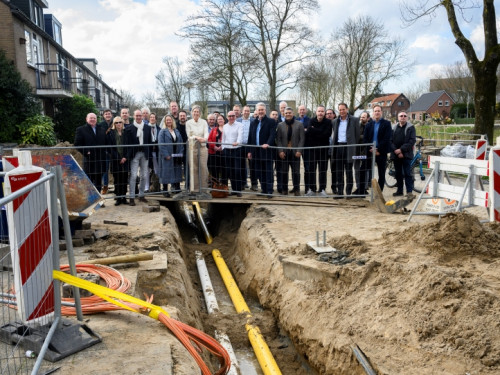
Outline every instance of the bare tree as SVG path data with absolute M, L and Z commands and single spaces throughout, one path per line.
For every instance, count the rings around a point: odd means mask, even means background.
M 126 90 L 120 89 L 118 92 L 122 99 L 121 103 L 120 103 L 122 108 L 125 107 L 129 108 L 132 110 L 139 108 L 140 108 L 140 103 L 139 103 L 131 92 Z
M 258 64 L 269 86 L 269 98 L 271 108 L 275 108 L 277 99 L 284 91 L 297 85 L 297 76 L 296 71 L 300 65 L 309 58 L 318 54 L 313 40 L 313 31 L 303 22 L 310 13 L 318 9 L 317 0 L 240 0 L 241 8 L 240 17 L 243 24 L 245 36 L 251 46 L 250 52 L 253 64 Z
M 160 92 L 160 97 L 164 102 L 169 103 L 173 101 L 177 102 L 181 108 L 184 108 L 186 99 L 186 86 L 187 80 L 185 77 L 183 63 L 176 57 L 170 57 L 168 56 L 163 58 L 163 63 L 166 65 L 155 75 L 157 86 Z
M 303 66 L 299 74 L 300 78 L 299 84 L 300 102 L 310 108 L 314 108 L 320 105 L 325 105 L 329 107 L 334 107 L 341 82 L 340 75 L 340 71 L 338 68 L 338 60 L 333 56 L 322 56 L 312 60 L 309 64 Z
M 429 84 L 426 80 L 416 84 L 413 84 L 402 91 L 403 94 L 407 97 L 411 104 L 415 103 L 420 97 L 423 94 L 429 92 Z
M 347 19 L 340 29 L 332 36 L 332 47 L 334 52 L 340 60 L 344 72 L 345 88 L 350 110 L 354 112 L 358 108 L 362 107 L 373 98 L 375 93 L 379 90 L 385 82 L 398 77 L 409 71 L 414 62 L 409 60 L 402 40 L 388 35 L 382 22 L 376 20 L 369 16 L 358 16 L 360 17 Z
M 464 61 L 460 61 L 451 65 L 447 65 L 440 71 L 434 72 L 430 81 L 430 91 L 434 91 L 445 90 L 457 100 L 465 103 L 468 98 L 473 100 L 474 96 L 474 80 L 469 69 Z
M 248 52 L 248 45 L 243 37 L 243 25 L 239 16 L 238 2 L 233 0 L 203 0 L 202 9 L 197 15 L 189 16 L 179 35 L 191 40 L 190 77 L 193 82 L 208 81 L 213 88 L 219 86 L 229 93 L 230 106 L 234 105 L 236 97 L 241 104 L 246 104 L 249 84 L 255 76 L 256 68 L 251 61 L 251 56 Z
M 468 22 L 464 13 L 467 9 L 480 7 L 477 0 L 429 0 L 425 1 L 421 0 L 415 2 L 411 1 L 401 1 L 401 8 L 402 19 L 407 24 L 412 24 L 421 18 L 426 18 L 430 21 L 436 16 L 436 12 L 441 6 L 446 10 L 448 22 L 455 39 L 455 43 L 461 49 L 474 80 L 475 87 L 474 102 L 476 111 L 474 132 L 479 133 L 486 133 L 489 139 L 493 140 L 497 78 L 497 70 L 500 63 L 500 47 L 498 39 L 494 0 L 483 0 L 483 27 L 485 40 L 484 45 L 484 60 L 479 60 L 473 45 L 464 35 L 458 21 L 457 12 L 461 15 L 463 21 Z

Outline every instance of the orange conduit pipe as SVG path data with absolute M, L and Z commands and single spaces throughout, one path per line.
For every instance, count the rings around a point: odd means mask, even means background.
M 177 338 L 189 352 L 200 368 L 203 375 L 225 375 L 230 370 L 230 360 L 229 355 L 225 349 L 214 339 L 210 336 L 192 327 L 170 317 L 166 311 L 148 301 L 143 301 L 119 291 L 104 287 L 59 271 L 53 270 L 53 278 L 77 287 L 90 291 L 102 300 L 106 300 L 111 304 L 116 305 L 117 309 L 128 310 L 142 314 L 146 314 L 150 317 L 158 320 L 164 324 Z M 218 358 L 220 366 L 219 370 L 212 374 L 207 366 L 199 354 L 203 347 Z M 77 266 L 77 270 L 89 266 L 81 264 Z M 98 312 L 93 309 L 92 313 Z
M 106 282 L 106 287 L 113 290 L 124 293 L 130 289 L 131 285 L 130 281 L 126 278 L 118 271 L 108 266 L 95 264 L 76 264 L 77 273 L 89 273 L 97 275 Z M 81 297 L 82 314 L 93 314 L 107 311 L 122 310 L 122 308 L 105 300 L 98 296 L 94 295 L 87 297 Z M 76 315 L 76 308 L 69 306 L 61 306 L 61 314 L 68 316 L 72 316 Z M 69 272 L 70 268 L 69 265 L 61 265 L 59 269 L 63 272 Z M 67 302 L 74 303 L 74 298 L 62 298 L 62 301 Z

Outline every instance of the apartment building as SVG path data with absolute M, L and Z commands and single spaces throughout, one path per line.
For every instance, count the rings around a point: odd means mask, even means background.
M 29 82 L 35 89 L 38 96 L 43 104 L 44 113 L 49 116 L 54 116 L 54 100 L 58 98 L 71 97 L 76 94 L 82 94 L 91 97 L 100 111 L 109 108 L 115 113 L 119 111 L 122 98 L 117 92 L 104 82 L 97 69 L 98 61 L 94 58 L 75 58 L 63 45 L 62 25 L 53 14 L 44 13 L 48 8 L 48 0 L 0 0 L 0 48 L 6 52 L 6 57 L 13 61 L 21 76 Z

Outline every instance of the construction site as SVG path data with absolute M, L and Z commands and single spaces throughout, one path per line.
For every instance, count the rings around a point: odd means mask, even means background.
M 61 270 L 70 273 L 68 246 L 72 248 L 79 276 L 95 284 L 119 290 L 146 303 L 146 308 L 128 312 L 124 301 L 121 307 L 100 303 L 80 285 L 83 319 L 79 320 L 75 314 L 74 296 L 72 285 L 61 282 L 63 320 L 86 326 L 95 343 L 56 360 L 41 359 L 38 373 L 85 374 L 220 374 L 224 373 L 245 374 L 496 374 L 500 373 L 500 268 L 500 224 L 490 220 L 486 208 L 476 206 L 442 215 L 415 215 L 408 221 L 411 205 L 391 212 L 381 209 L 373 197 L 334 200 L 320 197 L 304 200 L 280 197 L 271 200 L 249 194 L 239 199 L 231 197 L 201 201 L 172 199 L 153 194 L 136 206 L 113 206 L 110 192 L 97 200 L 107 202 L 80 221 L 82 226 L 72 232 L 71 246 L 67 238 L 59 242 Z M 153 317 L 156 306 L 175 320 L 213 337 L 216 342 L 231 341 L 230 369 L 214 345 L 199 354 L 207 372 L 167 324 Z M 21 347 L 16 372 L 7 363 L 7 354 L 2 355 L 2 374 L 31 372 L 39 352 Z M 4 247 L 3 274 L 11 274 L 16 267 L 7 264 L 9 249 Z M 189 341 L 195 346 L 212 341 L 194 332 Z M 204 261 L 211 284 L 208 288 L 200 273 L 199 260 Z M 5 321 L 6 310 L 18 321 L 12 301 L 2 306 Z M 13 343 L 7 344 L 3 333 L 2 353 L 8 353 Z M 395 189 L 384 189 L 382 197 L 391 197 Z M 3 293 L 9 285 L 3 275 Z M 231 289 L 239 290 L 241 297 L 232 295 Z M 47 351 L 58 351 L 55 343 Z M 109 293 L 109 299 L 121 299 Z M 221 259 L 228 269 L 220 267 Z

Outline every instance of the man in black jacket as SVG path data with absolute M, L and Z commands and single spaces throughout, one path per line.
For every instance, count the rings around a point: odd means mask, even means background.
M 364 139 L 363 143 L 376 143 L 376 148 L 370 147 L 367 153 L 367 157 L 366 162 L 369 167 L 372 162 L 372 158 L 375 154 L 375 163 L 377 164 L 378 176 L 379 176 L 378 183 L 382 191 L 385 183 L 385 172 L 387 160 L 387 154 L 391 151 L 392 133 L 391 123 L 382 117 L 382 109 L 380 105 L 375 105 L 373 108 L 373 122 L 367 124 L 364 133 Z M 361 185 L 362 187 L 366 178 L 362 175 L 361 175 L 362 179 Z
M 279 170 L 278 179 L 281 179 L 282 195 L 288 195 L 288 172 L 291 167 L 292 173 L 293 192 L 295 196 L 300 196 L 300 161 L 305 140 L 305 135 L 303 123 L 302 123 L 294 117 L 293 108 L 285 107 L 285 121 L 278 124 L 277 129 L 276 143 L 278 148 L 278 159 L 277 164 L 280 165 L 278 169 Z
M 74 145 L 76 147 L 82 147 L 77 150 L 83 155 L 83 169 L 100 194 L 101 190 L 101 179 L 104 169 L 105 171 L 106 153 L 106 148 L 97 148 L 93 146 L 102 146 L 106 145 L 106 133 L 101 127 L 97 126 L 97 116 L 93 112 L 86 115 L 86 124 L 76 129 Z
M 248 142 L 248 158 L 253 159 L 257 177 L 260 181 L 263 194 L 268 194 L 268 198 L 272 198 L 274 181 L 273 170 L 273 154 L 275 150 L 268 147 L 275 144 L 276 130 L 276 122 L 266 116 L 266 105 L 261 102 L 256 105 L 257 117 L 253 121 L 250 126 Z
M 304 164 L 305 176 L 305 186 L 306 196 L 315 196 L 317 191 L 320 196 L 327 197 L 326 191 L 328 160 L 329 138 L 332 132 L 332 124 L 330 120 L 325 117 L 325 106 L 318 106 L 316 110 L 316 116 L 311 119 L 305 131 L 305 147 L 316 147 L 314 148 L 305 150 Z M 319 191 L 316 187 L 316 170 L 318 170 L 319 180 Z
M 408 194 L 411 194 L 413 190 L 413 178 L 411 168 L 411 162 L 413 158 L 413 148 L 416 142 L 416 131 L 414 126 L 409 122 L 407 122 L 408 117 L 406 111 L 401 111 L 398 115 L 398 122 L 393 133 L 391 158 L 394 162 L 397 184 L 397 190 L 392 196 L 401 196 L 404 194 L 403 189 L 403 182 L 406 186 L 406 190 Z
M 143 202 L 147 202 L 144 197 L 146 182 L 149 178 L 149 170 L 150 146 L 143 146 L 152 143 L 150 126 L 143 123 L 141 110 L 134 110 L 134 122 L 129 127 L 125 129 L 125 144 L 130 147 L 126 147 L 125 156 L 126 160 L 130 162 L 130 178 L 129 183 L 130 205 L 135 207 L 135 187 L 138 173 L 140 168 L 139 197 L 139 201 Z
M 102 194 L 107 194 L 108 190 L 109 179 L 108 170 L 109 172 L 110 159 L 109 154 L 110 153 L 106 152 L 106 162 L 102 177 L 102 183 L 103 185 L 102 190 Z M 110 130 L 112 126 L 112 121 L 113 117 L 110 109 L 105 109 L 103 112 L 103 116 L 104 120 L 97 124 L 97 126 L 103 128 L 106 134 L 109 128 Z

